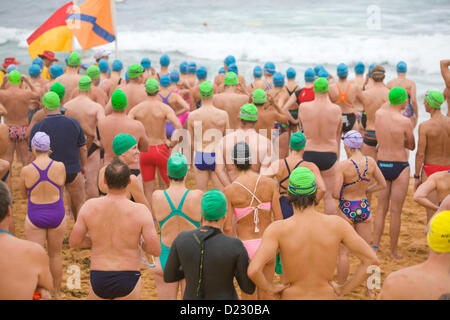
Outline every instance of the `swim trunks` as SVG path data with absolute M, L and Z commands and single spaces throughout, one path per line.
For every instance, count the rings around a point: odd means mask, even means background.
M 303 160 L 315 163 L 318 167 L 320 171 L 324 171 L 329 169 L 334 165 L 337 160 L 337 154 L 332 152 L 323 152 L 309 151 L 305 151 L 303 156 Z
M 352 130 L 353 127 L 356 121 L 356 114 L 354 113 L 350 113 L 346 114 L 342 114 L 342 132 L 345 133 L 351 130 Z
M 165 127 L 166 131 L 166 135 L 169 139 L 170 138 L 175 130 L 175 127 L 170 122 L 166 122 Z M 189 111 L 177 116 L 178 120 L 179 119 L 182 126 L 184 125 L 189 115 Z
M 195 167 L 199 170 L 204 171 L 208 170 L 213 171 L 215 170 L 215 161 L 216 157 L 214 152 L 212 153 L 195 151 L 194 159 L 194 163 Z
M 450 166 L 433 165 L 429 164 L 425 164 L 424 163 L 423 168 L 428 177 L 434 173 L 444 171 L 450 170 Z
M 167 162 L 170 156 L 170 151 L 166 144 L 162 144 L 160 145 L 150 146 L 148 152 L 144 152 L 140 153 L 140 165 L 143 181 L 145 182 L 154 181 L 156 169 L 157 167 L 162 177 L 166 184 L 169 184 L 169 180 L 167 172 Z
M 25 139 L 26 134 L 28 126 L 10 126 L 9 129 L 9 137 L 12 142 L 17 141 L 24 141 Z
M 377 164 L 385 179 L 389 181 L 393 181 L 396 180 L 403 170 L 409 166 L 409 163 L 407 162 L 385 161 L 381 161 L 379 160 L 378 159 Z
M 140 271 L 108 271 L 90 270 L 90 280 L 93 291 L 97 296 L 103 299 L 113 299 L 126 296 L 130 294 L 134 289 L 136 285 L 139 280 L 141 275 Z
M 252 240 L 248 240 L 242 241 L 246 249 L 250 260 L 251 260 L 256 252 L 262 241 L 262 239 L 250 239 Z
M 374 147 L 378 146 L 377 145 L 376 132 L 372 130 L 366 130 L 364 133 L 363 141 L 366 145 Z

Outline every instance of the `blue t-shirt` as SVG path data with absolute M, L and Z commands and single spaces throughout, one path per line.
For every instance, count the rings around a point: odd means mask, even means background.
M 76 119 L 65 116 L 61 114 L 54 115 L 49 115 L 44 119 L 36 123 L 31 130 L 29 148 L 31 151 L 31 141 L 37 131 L 44 132 L 50 137 L 51 152 L 50 157 L 52 160 L 63 162 L 66 170 L 66 174 L 75 174 L 81 171 L 79 148 L 87 144 L 86 143 L 84 132 L 80 124 Z

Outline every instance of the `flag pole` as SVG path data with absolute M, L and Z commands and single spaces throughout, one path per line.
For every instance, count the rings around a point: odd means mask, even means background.
M 118 35 L 116 23 L 116 5 L 115 0 L 110 0 L 111 6 L 111 13 L 113 26 L 115 38 L 115 59 L 118 59 Z

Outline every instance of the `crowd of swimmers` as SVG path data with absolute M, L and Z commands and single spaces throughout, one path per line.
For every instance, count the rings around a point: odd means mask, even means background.
M 353 79 L 349 79 L 349 66 L 340 62 L 334 76 L 321 65 L 306 69 L 300 85 L 295 68 L 290 67 L 283 73 L 271 62 L 254 67 L 251 82 L 240 74 L 235 57 L 228 55 L 218 73 L 208 81 L 208 70 L 194 62 L 183 62 L 173 69 L 168 54 L 161 55 L 157 72 L 147 57 L 125 69 L 121 60 L 108 61 L 111 52 L 101 49 L 94 53 L 95 62 L 90 65 L 82 64 L 81 54 L 74 52 L 67 56 L 65 66 L 60 65 L 53 52 L 46 51 L 33 60 L 27 75 L 19 71 L 15 57 L 6 57 L 0 76 L 0 175 L 4 182 L 0 182 L 0 289 L 0 299 L 63 299 L 70 290 L 63 289 L 63 241 L 69 231 L 68 244 L 74 250 L 90 248 L 89 299 L 141 299 L 142 268 L 150 268 L 159 299 L 227 299 L 340 299 L 367 282 L 369 269 L 382 263 L 377 253 L 389 249 L 390 259 L 402 259 L 400 243 L 403 206 L 413 176 L 415 201 L 426 209 L 423 240 L 429 248 L 425 262 L 387 274 L 380 292 L 369 286 L 364 290 L 368 297 L 382 299 L 449 299 L 450 290 L 450 117 L 440 107 L 450 100 L 450 59 L 439 62 L 446 89 L 427 91 L 422 102 L 430 119 L 419 123 L 419 104 L 414 81 L 406 78 L 407 64 L 402 61 L 397 64 L 397 78 L 385 83 L 386 71 L 382 65 L 372 64 L 365 75 L 365 63 L 355 63 Z M 18 182 L 19 194 L 27 203 L 23 241 L 17 233 L 17 216 L 23 212 L 13 212 L 13 160 L 21 164 Z M 390 215 L 388 248 L 380 246 L 388 211 Z M 360 260 L 357 269 L 350 275 L 350 253 Z M 409 152 L 416 150 L 415 168 L 409 166 Z M 195 189 L 187 187 L 187 176 L 192 176 Z M 375 194 L 377 198 L 376 211 L 371 204 Z M 67 230 L 70 219 L 74 220 L 72 229 Z M 417 143 L 413 131 L 418 124 Z

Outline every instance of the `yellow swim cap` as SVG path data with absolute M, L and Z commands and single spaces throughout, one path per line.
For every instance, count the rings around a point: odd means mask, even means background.
M 443 253 L 450 253 L 450 210 L 446 210 L 436 214 L 430 221 L 430 227 L 427 236 L 427 242 L 429 247 L 436 252 Z

